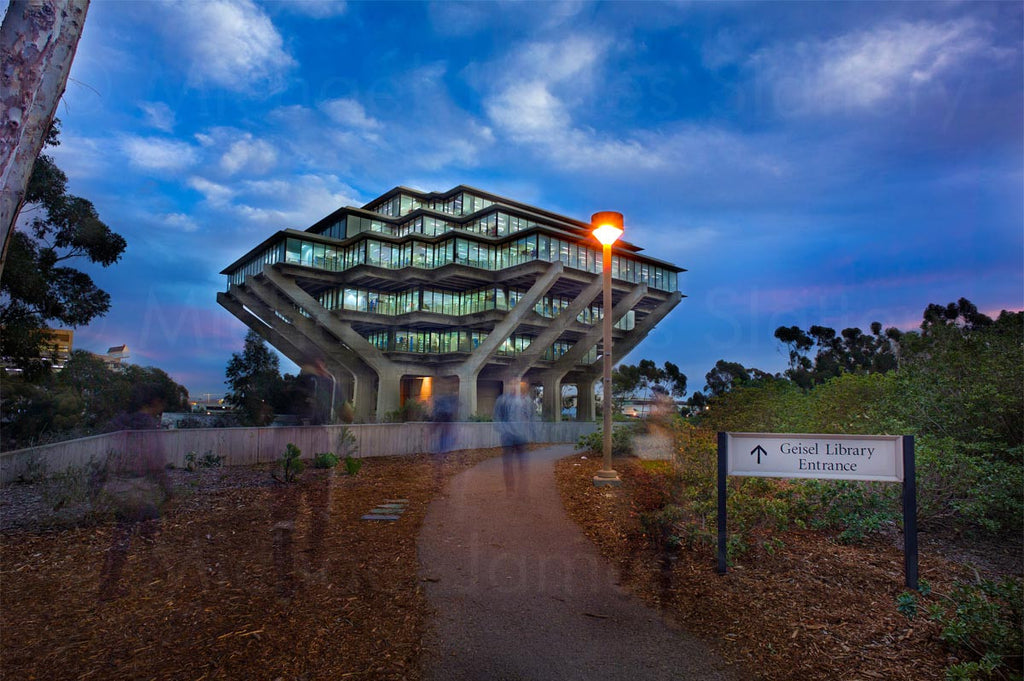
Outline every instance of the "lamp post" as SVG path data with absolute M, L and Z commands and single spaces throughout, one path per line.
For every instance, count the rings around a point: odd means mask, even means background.
M 611 385 L 612 361 L 612 321 L 611 317 L 612 303 L 611 280 L 611 247 L 623 232 L 623 217 L 621 213 L 608 211 L 593 214 L 591 223 L 595 238 L 602 244 L 603 294 L 602 322 L 603 328 L 603 408 L 603 469 L 599 471 L 593 479 L 594 486 L 617 486 L 622 484 L 618 474 L 612 467 L 612 389 Z

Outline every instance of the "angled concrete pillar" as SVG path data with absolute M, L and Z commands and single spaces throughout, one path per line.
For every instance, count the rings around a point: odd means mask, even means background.
M 294 282 L 278 272 L 271 265 L 265 265 L 262 272 L 263 277 L 286 298 L 306 312 L 312 320 L 336 337 L 375 372 L 377 377 L 376 419 L 381 420 L 386 412 L 398 410 L 400 399 L 400 377 L 407 374 L 420 375 L 424 373 L 422 367 L 393 362 L 389 359 L 377 348 L 359 334 L 348 324 L 340 320 Z
M 562 377 L 574 368 L 579 361 L 601 340 L 603 330 L 601 324 L 594 324 L 591 329 L 564 354 L 555 363 L 550 371 L 554 372 L 559 371 Z M 638 284 L 612 309 L 612 324 L 618 323 L 648 292 L 647 284 Z
M 561 262 L 550 263 L 546 270 L 501 321 L 489 332 L 487 337 L 454 372 L 459 380 L 460 411 L 459 418 L 466 421 L 475 413 L 477 406 L 477 393 L 476 382 L 481 369 L 501 345 L 515 330 L 525 316 L 531 312 L 539 299 L 552 287 L 564 270 Z
M 274 311 L 284 305 L 284 300 L 275 289 L 248 276 L 244 288 L 232 287 L 231 291 L 249 307 L 278 327 L 283 326 L 301 333 L 314 348 L 311 357 L 329 360 L 340 366 L 353 377 L 353 389 L 350 398 L 353 402 L 354 416 L 360 422 L 372 421 L 376 399 L 374 387 L 376 379 L 375 372 L 358 356 L 335 339 L 327 336 L 322 328 L 296 311 L 286 315 L 287 323 Z
M 217 293 L 217 301 L 235 316 L 299 366 L 315 364 L 318 359 L 323 361 L 326 368 L 335 381 L 333 388 L 341 403 L 347 400 L 353 401 L 356 419 L 362 420 L 368 416 L 360 414 L 360 388 L 366 389 L 366 381 L 343 364 L 324 352 L 317 344 L 309 339 L 298 329 L 293 327 L 272 312 L 262 301 L 237 286 L 233 286 L 230 293 Z M 367 405 L 372 406 L 372 395 L 369 401 L 364 397 Z M 369 385 L 372 392 L 372 381 Z
M 637 345 L 645 339 L 650 332 L 681 300 L 683 296 L 680 292 L 676 291 L 647 315 L 613 347 L 615 363 L 620 363 Z
M 577 318 L 580 313 L 593 302 L 596 297 L 601 293 L 603 280 L 598 276 L 574 298 L 572 302 L 555 318 L 548 325 L 514 361 L 510 366 L 507 372 L 510 378 L 517 380 L 523 376 L 526 372 Z

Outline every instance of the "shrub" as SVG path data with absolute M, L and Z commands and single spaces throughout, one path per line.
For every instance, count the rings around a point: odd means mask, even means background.
M 195 471 L 201 468 L 216 468 L 222 466 L 223 462 L 223 456 L 215 454 L 210 450 L 207 450 L 200 458 L 195 451 L 190 451 L 185 457 L 185 468 L 189 471 Z
M 1024 643 L 1020 634 L 1024 624 L 1024 579 L 1010 577 L 1000 581 L 980 580 L 975 583 L 956 582 L 948 595 L 932 593 L 922 579 L 921 599 L 932 595 L 936 600 L 927 606 L 928 617 L 942 627 L 939 637 L 956 656 L 967 659 L 946 668 L 946 678 L 951 681 L 966 681 L 985 678 L 1021 678 Z M 905 591 L 897 599 L 897 609 L 909 618 L 915 617 L 919 609 L 919 596 Z
M 338 445 L 337 450 L 341 456 L 351 456 L 358 452 L 358 442 L 353 432 L 347 427 L 341 427 L 338 433 L 337 440 Z
M 330 469 L 336 467 L 339 462 L 339 457 L 333 453 L 328 452 L 314 454 L 312 464 L 314 468 L 321 469 Z
M 284 478 L 285 482 L 294 482 L 299 474 L 304 470 L 305 465 L 301 460 L 301 450 L 295 444 L 290 443 L 286 445 L 286 450 L 280 462 L 284 473 Z
M 363 460 L 348 455 L 344 460 L 344 463 L 347 474 L 353 476 L 357 474 L 363 465 Z
M 629 456 L 632 452 L 632 443 L 633 429 L 629 427 L 620 427 L 612 429 L 612 455 L 618 457 Z M 576 445 L 576 451 L 586 451 L 594 455 L 603 455 L 603 430 L 598 430 L 593 433 L 581 436 Z

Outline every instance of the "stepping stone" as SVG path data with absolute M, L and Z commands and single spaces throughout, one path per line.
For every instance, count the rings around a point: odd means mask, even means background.
M 396 521 L 400 519 L 402 513 L 406 510 L 406 505 L 410 502 L 406 499 L 390 499 L 370 510 L 367 515 L 362 516 L 362 520 L 389 521 Z

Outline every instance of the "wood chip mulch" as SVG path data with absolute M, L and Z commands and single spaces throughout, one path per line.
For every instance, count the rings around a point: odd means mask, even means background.
M 452 453 L 440 466 L 432 457 L 368 458 L 357 476 L 309 468 L 295 484 L 273 481 L 268 470 L 209 469 L 194 473 L 173 470 L 174 493 L 158 520 L 78 526 L 46 521 L 55 512 L 41 501 L 46 496 L 22 484 L 0 490 L 0 674 L 9 679 L 267 679 L 419 679 L 420 646 L 428 610 L 417 576 L 416 539 L 427 508 L 444 479 L 500 450 Z M 408 499 L 407 509 L 398 522 L 369 522 L 359 518 L 388 499 Z
M 605 555 L 620 567 L 622 584 L 691 633 L 706 641 L 730 662 L 746 670 L 743 677 L 780 681 L 867 679 L 905 680 L 944 679 L 944 668 L 959 661 L 949 654 L 938 639 L 939 627 L 921 614 L 911 621 L 896 610 L 896 599 L 905 589 L 902 548 L 884 542 L 853 546 L 840 544 L 827 534 L 806 530 L 775 533 L 771 542 L 753 547 L 723 576 L 716 573 L 715 547 L 684 548 L 673 554 L 660 553 L 644 537 L 629 498 L 640 463 L 634 459 L 615 460 L 624 484 L 616 490 L 593 487 L 592 478 L 602 463 L 575 455 L 556 463 L 556 479 L 567 511 Z M 937 591 L 947 591 L 954 578 L 973 578 L 972 569 L 921 548 L 920 575 Z

